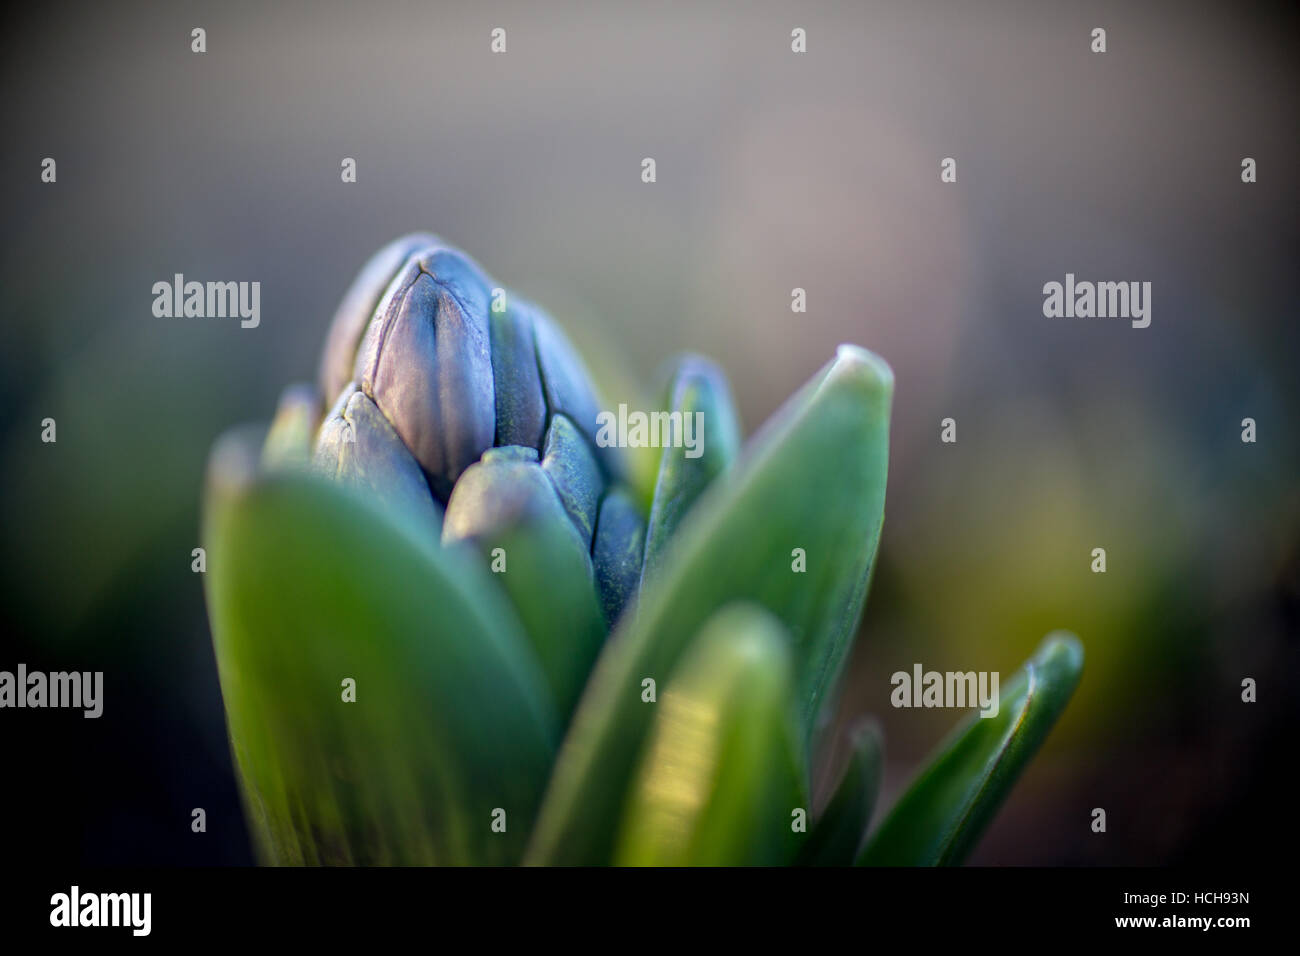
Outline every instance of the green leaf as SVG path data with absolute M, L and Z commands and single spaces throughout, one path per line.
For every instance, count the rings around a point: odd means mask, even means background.
M 735 604 L 717 613 L 701 632 L 657 702 L 640 705 L 653 713 L 653 725 L 629 796 L 615 859 L 619 865 L 683 866 L 688 865 L 778 865 L 789 861 L 798 848 L 791 824 L 793 811 L 804 804 L 796 758 L 789 642 L 779 622 L 756 605 Z
M 640 702 L 640 683 L 646 676 L 667 683 L 687 642 L 719 607 L 734 600 L 751 600 L 768 608 L 792 634 L 797 708 L 805 743 L 829 685 L 837 678 L 858 621 L 883 517 L 892 373 L 883 361 L 863 349 L 842 345 L 834 361 L 767 423 L 727 478 L 708 487 L 670 547 L 660 574 L 606 645 L 564 743 L 527 859 L 537 863 L 598 863 L 610 859 L 620 806 L 652 716 Z M 806 572 L 793 571 L 792 549 L 805 549 Z
M 859 857 L 858 865 L 951 865 L 960 863 L 970 852 L 1062 712 L 1079 681 L 1083 663 L 1083 648 L 1075 636 L 1060 631 L 1047 637 L 1030 660 L 1001 690 L 998 715 L 983 719 L 976 711 L 960 724 L 938 750 L 935 757 L 898 802 Z
M 534 656 L 490 583 L 378 508 L 341 486 L 297 470 L 257 476 L 255 447 L 232 435 L 214 449 L 205 499 L 204 540 L 209 556 L 206 583 L 216 657 L 232 746 L 260 855 L 267 862 L 351 864 L 496 864 L 517 862 L 533 820 L 558 737 L 557 717 Z M 498 808 L 506 811 L 506 833 L 492 832 L 492 814 Z M 344 702 L 345 680 L 355 681 L 355 702 Z
M 717 365 L 702 357 L 689 355 L 678 360 L 665 396 L 665 407 L 669 413 L 679 415 L 680 437 L 690 436 L 695 448 L 687 448 L 684 441 L 667 441 L 662 451 L 652 506 L 647 525 L 641 587 L 659 570 L 669 543 L 691 507 L 710 483 L 721 475 L 732 465 L 740 447 L 740 432 L 725 374 Z
M 835 791 L 817 819 L 799 856 L 799 862 L 804 865 L 821 866 L 846 866 L 853 863 L 864 838 L 878 797 L 883 769 L 883 745 L 878 725 L 871 719 L 856 725 L 849 735 L 850 750 L 849 758 Z
M 321 401 L 314 385 L 298 384 L 284 389 L 262 449 L 262 465 L 266 468 L 307 467 L 311 460 L 314 436 L 322 415 Z
M 606 635 L 606 625 L 598 599 L 589 548 L 567 513 L 556 490 L 537 460 L 537 450 L 519 445 L 489 449 L 478 462 L 464 472 L 451 494 L 443 528 L 443 542 L 472 541 L 493 571 L 491 577 L 508 595 L 547 677 L 560 717 L 567 721 Z

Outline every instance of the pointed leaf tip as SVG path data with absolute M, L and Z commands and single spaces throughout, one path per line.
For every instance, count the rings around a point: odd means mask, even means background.
M 864 350 L 844 350 L 764 425 L 723 482 L 715 482 L 702 494 L 672 545 L 672 557 L 638 597 L 634 614 L 624 615 L 618 633 L 605 646 L 564 743 L 530 849 L 532 862 L 597 863 L 608 861 L 615 835 L 619 797 L 625 790 L 651 717 L 634 691 L 645 675 L 670 674 L 691 638 L 718 608 L 733 601 L 751 601 L 769 609 L 793 637 L 796 696 L 806 753 L 816 717 L 839 674 L 857 626 L 879 540 L 886 488 L 891 375 Z
M 874 352 L 857 345 L 846 343 L 838 346 L 835 360 L 830 371 L 830 375 L 851 375 L 876 385 L 883 389 L 892 390 L 894 385 L 894 373 L 888 362 Z
M 800 851 L 799 863 L 811 866 L 848 866 L 854 861 L 866 834 L 878 796 L 883 773 L 883 737 L 877 720 L 869 718 L 858 721 L 848 732 L 849 756 L 838 783 L 809 833 L 807 841 Z
M 900 799 L 859 856 L 858 865 L 958 865 L 970 853 L 1061 714 L 1080 679 L 1084 658 L 1081 642 L 1068 632 L 1055 632 L 1044 639 L 1030 660 L 1002 687 L 997 715 L 985 718 L 974 712 L 958 725 Z
M 214 444 L 208 460 L 205 481 L 207 486 L 206 497 L 210 499 L 223 500 L 234 496 L 246 489 L 253 483 L 261 469 L 261 456 L 268 430 L 264 425 L 246 424 L 228 430 L 221 435 Z
M 677 359 L 665 390 L 663 404 L 669 414 L 681 417 L 676 423 L 669 417 L 670 427 L 680 428 L 680 434 L 663 443 L 651 511 L 647 522 L 642 574 L 642 587 L 657 574 L 676 532 L 699 497 L 732 466 L 740 448 L 740 428 L 725 374 L 719 366 L 702 356 L 688 354 Z M 688 436 L 693 447 L 687 447 Z
M 262 450 L 262 465 L 267 468 L 304 467 L 310 463 L 313 440 L 324 410 L 316 386 L 309 384 L 298 384 L 287 387 L 282 394 Z

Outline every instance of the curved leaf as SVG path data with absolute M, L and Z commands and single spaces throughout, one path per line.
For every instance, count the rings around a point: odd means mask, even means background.
M 641 704 L 653 713 L 653 724 L 629 798 L 614 862 L 623 865 L 770 865 L 788 863 L 797 849 L 790 813 L 804 803 L 795 753 L 791 664 L 788 638 L 775 618 L 757 606 L 737 604 L 718 612 L 703 629 L 657 702 Z
M 206 583 L 216 657 L 231 741 L 260 855 L 271 863 L 512 863 L 519 858 L 548 772 L 558 731 L 554 708 L 533 655 L 489 584 L 349 490 L 297 470 L 256 476 L 254 447 L 232 436 L 214 449 L 205 501 L 204 538 L 209 557 Z M 493 811 L 506 811 L 506 833 L 492 831 Z M 345 701 L 346 680 L 355 681 L 355 702 Z
M 850 751 L 848 763 L 833 794 L 809 833 L 807 842 L 800 852 L 799 862 L 804 865 L 821 866 L 847 866 L 853 863 L 864 838 L 878 797 L 883 769 L 883 744 L 880 730 L 874 720 L 867 720 L 855 726 L 849 735 Z
M 527 859 L 536 863 L 597 863 L 610 859 L 618 811 L 651 717 L 640 701 L 640 681 L 647 676 L 666 683 L 689 639 L 720 606 L 735 600 L 751 600 L 768 608 L 792 634 L 797 709 L 805 742 L 829 685 L 837 678 L 860 614 L 883 517 L 892 373 L 882 360 L 861 348 L 841 346 L 834 361 L 767 423 L 726 479 L 707 488 L 666 554 L 662 571 L 604 649 L 561 751 Z M 796 547 L 805 550 L 806 570 L 796 571 L 791 554 Z
M 985 718 L 974 712 L 957 727 L 886 818 L 857 861 L 859 865 L 950 865 L 960 863 L 974 846 L 1065 707 L 1080 678 L 1083 662 L 1083 648 L 1075 636 L 1061 631 L 1048 636 L 1027 663 L 1002 689 L 997 716 Z
M 298 384 L 290 386 L 283 391 L 262 449 L 262 467 L 269 468 L 307 467 L 310 463 L 315 433 L 322 416 L 321 398 L 314 385 Z

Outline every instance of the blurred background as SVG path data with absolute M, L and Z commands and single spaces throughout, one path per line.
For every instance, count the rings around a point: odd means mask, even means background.
M 313 377 L 329 316 L 356 269 L 385 241 L 416 228 L 437 231 L 552 312 L 581 347 L 612 403 L 635 398 L 661 361 L 686 348 L 716 356 L 730 374 L 749 432 L 848 340 L 886 356 L 897 376 L 887 517 L 875 581 L 839 704 L 842 717 L 875 712 L 886 729 L 888 804 L 958 715 L 889 707 L 894 670 L 1015 670 L 1047 631 L 1065 627 L 1083 638 L 1088 660 L 1079 693 L 974 857 L 984 864 L 1207 864 L 1268 858 L 1292 813 L 1276 769 L 1293 755 L 1300 583 L 1297 84 L 1296 13 L 1197 3 L 895 3 L 175 3 L 29 7 L 4 13 L 3 253 L 0 257 L 0 521 L 0 668 L 104 670 L 105 716 L 30 710 L 0 712 L 6 859 L 122 864 L 251 863 L 231 764 L 199 576 L 190 572 L 205 456 L 217 435 L 236 422 L 268 419 L 283 385 Z M 151 287 L 178 272 L 197 280 L 261 281 L 262 324 L 154 318 Z M 1041 286 L 1070 272 L 1082 279 L 1151 281 L 1152 322 L 1043 318 Z M 489 53 L 489 32 L 507 29 L 507 54 Z M 208 833 L 190 832 L 191 808 L 207 809 Z M 1091 833 L 1091 808 L 1107 809 L 1108 833 Z M 1242 157 L 1258 161 L 1258 183 L 1240 182 Z M 1107 549 L 1107 574 L 1090 573 L 1092 548 Z M 1259 681 L 1258 703 L 1240 701 L 1243 677 Z M 342 158 L 357 159 L 358 182 L 340 183 Z M 957 159 L 957 183 L 940 183 L 942 158 Z M 190 52 L 191 28 L 207 30 L 207 53 Z M 952 416 L 959 441 L 940 443 L 940 419 Z M 45 156 L 57 159 L 57 184 L 39 181 Z M 657 183 L 641 183 L 641 158 L 657 160 Z M 57 419 L 57 444 L 39 440 L 44 417 Z M 1242 418 L 1257 420 L 1258 443 L 1241 442 Z M 790 52 L 793 28 L 807 30 L 807 54 Z M 807 290 L 807 313 L 791 313 L 792 288 Z M 1107 29 L 1107 53 L 1089 51 L 1096 26 Z

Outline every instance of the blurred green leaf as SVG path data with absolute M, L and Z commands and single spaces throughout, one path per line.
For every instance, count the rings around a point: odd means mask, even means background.
M 883 360 L 860 348 L 842 345 L 836 357 L 765 425 L 727 479 L 708 488 L 666 553 L 662 571 L 602 653 L 562 749 L 527 858 L 534 863 L 598 863 L 610 859 L 619 810 L 652 715 L 639 699 L 642 678 L 668 681 L 685 646 L 717 608 L 734 600 L 751 600 L 768 608 L 792 634 L 797 710 L 805 743 L 828 686 L 837 678 L 857 624 L 880 534 L 886 479 L 892 374 Z M 793 549 L 804 549 L 806 571 L 794 571 Z
M 846 866 L 853 863 L 865 836 L 879 793 L 883 768 L 883 745 L 880 730 L 873 719 L 856 725 L 849 734 L 850 751 L 848 763 L 831 798 L 816 820 L 800 853 L 799 862 L 804 865 L 823 866 Z
M 282 394 L 262 449 L 262 463 L 264 468 L 306 467 L 310 464 L 315 433 L 322 416 L 321 401 L 314 385 L 298 384 L 286 388 Z
M 213 453 L 206 495 L 204 541 L 208 549 L 207 590 L 217 662 L 234 755 L 242 777 L 246 805 L 263 859 L 279 863 L 419 864 L 508 863 L 518 861 L 533 820 L 558 735 L 556 715 L 537 662 L 495 591 L 472 563 L 457 564 L 433 544 L 348 490 L 301 471 L 256 476 L 256 447 L 237 434 L 223 439 Z M 492 813 L 506 810 L 506 833 L 492 832 Z M 344 702 L 344 680 L 355 680 L 355 702 Z
M 1030 660 L 1002 687 L 998 714 L 984 719 L 976 711 L 960 724 L 938 750 L 935 757 L 890 812 L 857 861 L 859 865 L 954 865 L 963 861 L 991 821 L 1008 793 L 1059 717 L 1079 681 L 1083 663 L 1083 648 L 1075 636 L 1060 631 L 1047 637 Z
M 657 702 L 641 704 L 653 714 L 653 724 L 629 798 L 614 862 L 621 865 L 776 865 L 789 862 L 798 847 L 792 828 L 792 811 L 805 805 L 795 751 L 792 672 L 788 638 L 777 619 L 756 605 L 735 604 L 717 613 L 701 632 Z

